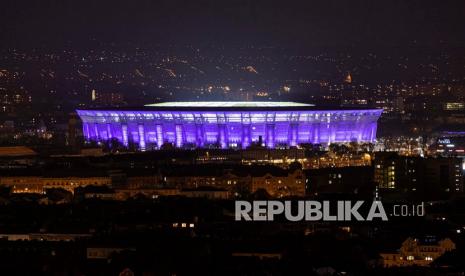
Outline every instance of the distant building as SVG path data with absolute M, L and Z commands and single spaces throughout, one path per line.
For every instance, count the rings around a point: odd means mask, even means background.
M 117 200 L 125 200 L 129 198 L 133 198 L 138 196 L 142 196 L 152 198 L 164 197 L 175 196 L 180 196 L 181 194 L 181 190 L 177 188 L 152 188 L 142 187 L 144 188 L 129 189 L 121 188 L 115 189 L 115 194 L 114 198 Z
M 86 199 L 92 199 L 109 200 L 113 200 L 117 199 L 114 190 L 109 188 L 108 186 L 84 186 L 86 187 L 82 187 L 76 188 L 75 192 L 78 197 Z
M 94 147 L 92 148 L 82 148 L 80 152 L 80 155 L 85 156 L 103 156 L 104 154 L 102 148 L 98 147 Z
M 251 192 L 255 192 L 260 189 L 266 190 L 268 194 L 274 197 L 299 196 L 305 196 L 305 175 L 301 169 L 297 169 L 293 171 L 283 170 L 279 170 L 269 171 L 264 174 L 260 175 L 256 174 L 252 175 L 251 184 Z
M 78 187 L 84 187 L 89 185 L 100 186 L 111 186 L 111 178 L 104 173 L 97 171 L 87 171 L 71 170 L 43 172 L 37 171 L 25 170 L 19 169 L 21 170 L 6 170 L 0 173 L 0 186 L 10 187 L 12 193 L 36 193 L 43 194 L 47 189 L 54 188 L 61 188 L 74 193 L 74 189 Z
M 0 240 L 5 239 L 9 241 L 35 241 L 33 240 L 42 241 L 74 241 L 80 239 L 87 239 L 93 236 L 90 234 L 63 233 L 29 233 L 13 234 L 15 233 L 1 234 L 0 232 Z
M 214 166 L 189 166 L 174 169 L 163 177 L 167 187 L 176 187 L 184 189 L 195 189 L 201 187 L 212 187 L 225 189 L 233 193 L 243 188 L 249 192 L 253 193 L 260 189 L 266 190 L 268 194 L 274 197 L 297 196 L 305 196 L 305 176 L 301 168 L 291 169 L 285 169 L 274 166 L 262 166 L 258 165 L 252 166 L 241 166 L 225 169 L 218 165 Z
M 78 137 L 82 137 L 82 131 L 80 125 L 80 121 L 78 116 L 77 113 L 70 113 L 70 118 L 68 122 L 67 145 L 74 149 L 78 146 Z
M 445 132 L 441 135 L 435 139 L 428 149 L 430 154 L 435 154 L 443 156 L 456 156 L 465 157 L 465 132 L 461 131 L 455 132 Z
M 243 194 L 253 193 L 259 190 L 264 190 L 273 197 L 305 196 L 305 176 L 300 165 L 294 163 L 287 169 L 269 165 L 232 165 L 226 166 L 219 164 L 186 165 L 166 166 L 149 169 L 133 169 L 109 171 L 93 169 L 68 169 L 56 171 L 21 169 L 13 169 L 0 171 L 0 185 L 11 188 L 11 193 L 34 193 L 43 194 L 48 189 L 61 189 L 80 194 L 82 198 L 115 199 L 125 199 L 141 195 L 149 197 L 168 196 L 178 195 L 192 197 L 226 198 Z
M 426 158 L 416 157 L 400 156 L 394 153 L 377 153 L 373 162 L 374 170 L 374 180 L 380 189 L 392 190 L 406 192 L 417 192 L 426 194 L 430 196 L 439 196 L 443 194 L 463 193 L 463 182 L 462 159 L 451 157 L 439 157 L 435 158 L 431 157 Z
M 443 103 L 443 109 L 447 111 L 454 111 L 465 110 L 465 103 L 463 102 L 447 102 Z
M 228 190 L 219 188 L 207 187 L 197 187 L 199 188 L 191 189 L 182 189 L 180 195 L 192 198 L 197 198 L 216 199 L 226 199 L 230 198 L 230 193 Z
M 30 148 L 23 146 L 9 146 L 5 147 L 0 147 L 0 157 L 21 157 L 32 156 L 36 156 L 37 154 L 35 151 Z
M 427 237 L 423 239 L 415 239 L 409 237 L 403 242 L 401 247 L 397 252 L 389 253 L 381 253 L 383 263 L 385 267 L 402 266 L 426 266 L 448 251 L 452 251 L 456 248 L 455 243 L 448 238 L 438 240 L 433 237 Z
M 354 167 L 327 168 L 317 169 L 305 170 L 307 191 L 312 194 L 338 193 L 371 195 L 374 189 L 373 176 L 373 171 L 371 166 L 358 166 Z
M 124 100 L 124 96 L 122 93 L 118 92 L 99 92 L 95 90 L 92 90 L 91 96 L 92 102 L 93 102 L 100 105 L 107 106 L 119 106 L 125 104 Z
M 112 254 L 119 253 L 126 250 L 133 251 L 135 251 L 135 248 L 124 247 L 89 247 L 87 248 L 86 249 L 86 253 L 87 259 L 103 259 L 105 260 L 111 258 Z
M 344 80 L 345 83 L 350 84 L 352 83 L 352 77 L 350 73 L 350 71 L 346 76 Z

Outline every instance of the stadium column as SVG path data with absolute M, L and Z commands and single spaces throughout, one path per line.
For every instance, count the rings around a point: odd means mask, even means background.
M 357 135 L 357 142 L 359 142 L 359 143 L 363 141 L 363 134 L 365 127 L 365 121 L 357 118 L 352 123 L 352 127 L 358 132 Z
M 164 142 L 163 139 L 163 127 L 161 123 L 157 123 L 155 126 L 156 136 L 157 147 L 160 149 Z
M 328 139 L 327 144 L 328 146 L 332 144 L 330 143 L 333 143 L 332 138 L 332 133 L 331 126 L 329 122 L 327 122 L 325 126 L 326 127 L 327 141 Z
M 372 124 L 370 119 L 368 118 L 362 113 L 363 114 L 358 114 L 362 116 L 363 116 L 360 120 L 358 125 L 357 126 L 358 131 L 361 133 L 361 137 L 359 141 L 360 142 L 362 141 L 371 142 L 372 128 Z
M 370 141 L 368 142 L 373 143 L 376 137 L 375 138 L 376 129 L 377 125 L 376 122 L 369 124 L 371 125 L 370 130 L 371 130 L 370 137 Z
M 246 124 L 243 124 L 242 127 L 242 135 L 241 139 L 242 143 L 242 148 L 245 149 L 249 146 L 250 146 L 251 138 L 250 123 Z
M 94 122 L 93 124 L 95 136 L 95 140 L 97 140 L 97 142 L 100 138 L 99 136 L 98 123 L 96 123 Z
M 183 125 L 181 124 L 176 124 L 175 127 L 175 146 L 179 148 L 181 148 L 183 146 L 184 140 L 184 134 Z
M 242 144 L 242 148 L 245 149 L 251 145 L 251 124 L 250 113 L 247 112 L 243 112 L 241 115 L 242 130 L 241 139 Z
M 140 124 L 138 124 L 138 129 L 139 143 L 139 147 L 141 151 L 145 151 L 146 149 L 145 135 L 145 131 L 144 124 L 142 123 Z
M 197 123 L 195 124 L 196 134 L 196 146 L 199 147 L 203 147 L 204 145 L 204 136 L 203 125 L 201 123 Z
M 218 126 L 219 143 L 221 148 L 224 149 L 228 147 L 227 133 L 226 128 L 226 124 L 224 123 L 219 123 Z
M 112 133 L 111 127 L 111 123 L 107 123 L 107 139 L 109 140 L 113 138 Z
M 84 134 L 86 138 L 86 140 L 89 140 L 87 141 L 91 140 L 90 132 L 89 127 L 89 123 L 85 122 L 87 123 L 82 124 L 84 125 Z
M 291 121 L 289 125 L 288 140 L 289 146 L 296 146 L 297 144 L 297 123 Z
M 313 133 L 314 135 L 312 143 L 315 144 L 319 144 L 320 142 L 320 123 L 318 122 L 314 122 L 312 125 L 313 129 Z
M 337 142 L 336 139 L 336 131 L 340 126 L 340 122 L 339 117 L 337 111 L 336 113 L 330 113 L 330 120 L 328 124 L 329 124 L 330 135 L 331 139 L 331 143 L 333 143 Z
M 267 147 L 270 148 L 274 148 L 275 136 L 275 124 L 270 123 L 266 125 L 266 138 L 265 136 L 266 141 L 265 142 Z
M 123 142 L 122 140 L 124 146 L 128 146 L 129 142 L 128 144 L 128 125 L 126 123 L 122 123 L 121 128 L 122 126 L 122 138 Z

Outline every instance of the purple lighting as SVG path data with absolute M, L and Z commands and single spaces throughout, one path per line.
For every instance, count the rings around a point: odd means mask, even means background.
M 134 110 L 76 110 L 83 122 L 83 130 L 86 140 L 104 141 L 113 138 L 119 140 L 122 144 L 127 145 L 131 142 L 138 144 L 140 149 L 145 150 L 150 144 L 159 149 L 164 143 L 170 143 L 176 147 L 196 147 L 245 148 L 260 140 L 266 146 L 270 148 L 288 146 L 294 146 L 304 143 L 322 144 L 355 142 L 373 142 L 376 137 L 377 121 L 383 110 L 378 109 L 354 109 L 322 110 L 309 105 L 293 103 L 268 103 L 267 107 L 260 104 L 254 106 L 246 105 L 227 106 L 194 104 L 190 107 L 165 104 L 159 106 L 155 105 L 141 107 L 140 111 Z

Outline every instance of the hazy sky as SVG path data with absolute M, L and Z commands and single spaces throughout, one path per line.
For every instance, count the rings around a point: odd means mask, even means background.
M 2 44 L 19 43 L 29 45 L 41 43 L 59 44 L 67 40 L 72 40 L 77 43 L 84 42 L 91 38 L 114 41 L 149 42 L 159 43 L 164 41 L 183 42 L 215 41 L 229 43 L 237 41 L 268 44 L 281 43 L 337 46 L 353 43 L 360 45 L 374 44 L 379 45 L 401 45 L 415 40 L 419 43 L 434 46 L 442 40 L 449 44 L 463 43 L 465 39 L 465 1 L 385 0 L 356 1 L 330 0 L 319 1 L 269 0 L 165 0 L 161 1 L 137 0 L 120 1 L 116 0 L 32 0 L 28 1 L 14 0 L 2 0 L 0 11 L 0 28 Z

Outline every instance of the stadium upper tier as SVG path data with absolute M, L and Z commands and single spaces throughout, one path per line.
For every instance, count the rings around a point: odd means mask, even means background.
M 379 109 L 329 108 L 316 107 L 310 104 L 290 102 L 167 102 L 147 105 L 139 108 L 125 108 L 76 110 L 83 122 L 83 133 L 87 140 L 103 141 L 115 138 L 126 146 L 131 142 L 138 144 L 143 151 L 150 144 L 158 148 L 166 143 L 170 143 L 177 147 L 195 147 L 244 148 L 259 142 L 268 147 L 273 148 L 279 146 L 294 146 L 304 143 L 318 143 L 323 144 L 351 142 L 373 142 L 376 137 L 377 120 L 383 111 Z

